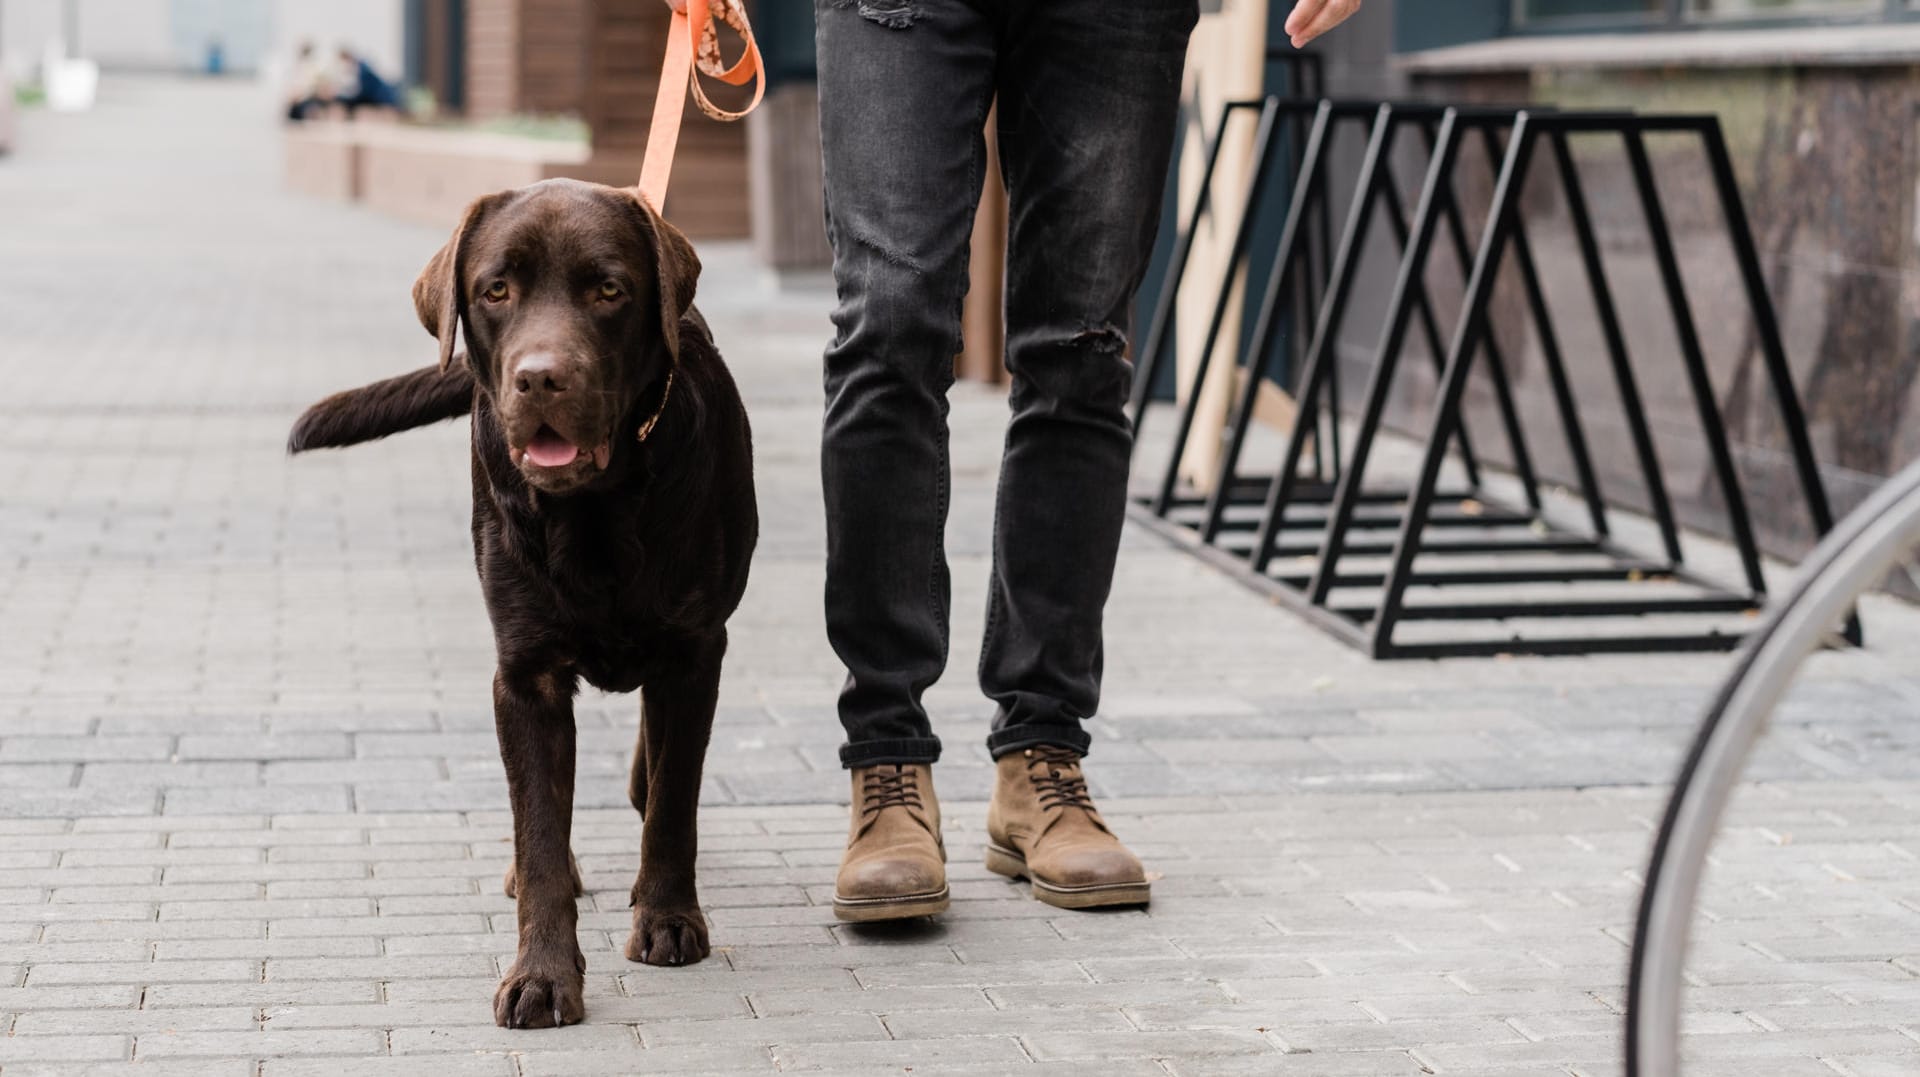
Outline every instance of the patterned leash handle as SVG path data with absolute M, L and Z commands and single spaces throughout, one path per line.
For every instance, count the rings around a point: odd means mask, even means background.
M 761 57 L 741 0 L 688 0 L 684 11 L 674 12 L 638 188 L 642 197 L 658 212 L 663 211 L 682 120 L 688 89 L 704 114 L 729 123 L 746 117 L 762 100 L 766 81 Z M 753 98 L 743 109 L 731 112 L 713 104 L 699 78 L 701 74 L 732 85 L 754 84 Z M 731 65 L 725 63 L 713 19 L 716 15 L 741 36 L 744 46 L 741 56 Z

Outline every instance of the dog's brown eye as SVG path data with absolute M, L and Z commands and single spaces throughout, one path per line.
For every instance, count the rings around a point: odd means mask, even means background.
M 613 301 L 623 297 L 623 292 L 621 288 L 616 282 L 609 280 L 601 284 L 598 291 L 599 298 L 604 301 Z
M 503 281 L 495 281 L 483 292 L 483 297 L 490 302 L 502 302 L 508 297 L 509 289 L 507 283 Z

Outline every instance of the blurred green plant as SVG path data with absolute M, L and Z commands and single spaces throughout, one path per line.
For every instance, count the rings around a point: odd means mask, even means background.
M 22 84 L 15 87 L 13 91 L 16 102 L 23 107 L 36 107 L 45 103 L 45 90 L 37 85 Z
M 467 120 L 454 113 L 441 112 L 431 90 L 416 88 L 409 91 L 408 105 L 410 114 L 421 126 L 443 131 L 497 134 L 548 142 L 586 143 L 590 141 L 590 129 L 584 120 L 570 115 L 540 114 L 517 114 L 476 121 Z
M 438 116 L 439 110 L 437 99 L 432 89 L 420 86 L 409 86 L 404 90 L 407 110 L 411 116 L 430 122 Z
M 499 117 L 468 125 L 469 129 L 546 141 L 563 142 L 587 142 L 590 138 L 590 129 L 584 121 L 575 116 L 522 114 Z

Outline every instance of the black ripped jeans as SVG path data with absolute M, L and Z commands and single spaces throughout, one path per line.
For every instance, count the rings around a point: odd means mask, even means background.
M 931 763 L 941 751 L 920 698 L 945 669 L 951 592 L 943 542 L 949 497 L 947 406 L 968 278 L 970 231 L 983 180 L 985 116 L 997 96 L 1000 163 L 1011 198 L 1006 330 L 1012 402 L 994 526 L 994 558 L 979 682 L 998 708 L 988 745 L 996 756 L 1042 743 L 1086 751 L 1082 720 L 1097 710 L 1102 666 L 1102 623 L 1122 527 L 1131 439 L 1123 408 L 1132 375 L 1125 330 L 1154 237 L 1171 147 L 1187 40 L 1197 17 L 1197 0 L 816 0 L 819 86 L 829 232 L 835 255 L 837 333 L 825 356 L 826 409 L 822 461 L 828 536 L 826 610 L 829 639 L 849 670 L 839 706 L 847 737 L 842 764 Z

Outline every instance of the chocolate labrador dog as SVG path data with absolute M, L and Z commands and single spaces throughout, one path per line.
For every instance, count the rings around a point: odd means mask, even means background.
M 478 200 L 413 286 L 417 316 L 439 343 L 440 365 L 330 397 L 307 411 L 292 430 L 290 452 L 347 445 L 472 412 L 472 530 L 476 562 L 495 637 L 494 711 L 512 806 L 515 846 L 505 885 L 518 904 L 519 950 L 494 999 L 495 1022 L 515 1029 L 559 1026 L 582 1021 L 584 958 L 576 940 L 578 871 L 568 851 L 576 757 L 572 699 L 581 678 L 604 691 L 642 691 L 641 724 L 629 795 L 644 819 L 627 958 L 655 965 L 682 965 L 708 956 L 710 943 L 695 888 L 696 806 L 727 641 L 726 621 L 742 597 L 758 532 L 749 426 L 739 394 L 692 302 L 700 264 L 686 240 L 631 191 L 556 179 Z M 467 351 L 455 353 L 464 326 Z

